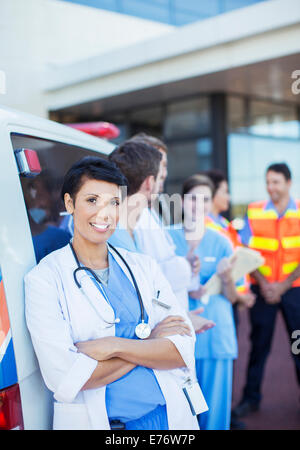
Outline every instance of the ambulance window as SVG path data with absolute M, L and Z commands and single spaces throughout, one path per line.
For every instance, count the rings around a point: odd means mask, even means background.
M 49 253 L 66 245 L 69 241 L 73 233 L 71 216 L 66 215 L 65 208 L 60 196 L 60 192 L 64 176 L 66 172 L 72 164 L 85 156 L 106 156 L 87 149 L 54 141 L 46 140 L 19 134 L 12 134 L 11 138 L 14 150 L 22 148 L 28 148 L 36 151 L 38 156 L 42 171 L 40 174 L 32 178 L 28 177 L 20 176 L 20 180 L 22 188 L 28 216 L 35 252 L 37 262 Z

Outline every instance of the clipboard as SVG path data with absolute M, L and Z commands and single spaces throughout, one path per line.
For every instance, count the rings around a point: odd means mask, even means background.
M 232 261 L 233 258 L 236 258 L 232 269 L 232 274 L 234 282 L 237 282 L 241 278 L 247 274 L 252 272 L 262 265 L 264 264 L 264 259 L 259 252 L 253 250 L 246 247 L 238 247 L 233 254 L 230 256 L 229 261 Z M 220 294 L 222 290 L 222 283 L 220 278 L 216 273 L 204 284 L 205 291 L 205 295 L 201 299 L 202 303 L 207 303 L 208 297 L 212 295 Z

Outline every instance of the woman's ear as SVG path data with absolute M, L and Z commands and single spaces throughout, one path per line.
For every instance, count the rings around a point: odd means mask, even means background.
M 73 200 L 69 194 L 70 193 L 65 193 L 64 195 L 64 199 L 65 207 L 68 213 L 72 215 L 74 211 L 74 205 Z

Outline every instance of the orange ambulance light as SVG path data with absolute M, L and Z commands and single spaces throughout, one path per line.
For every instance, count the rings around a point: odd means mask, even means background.
M 107 122 L 103 122 L 99 121 L 101 122 L 78 123 L 70 124 L 66 124 L 69 126 L 78 130 L 94 136 L 109 139 L 113 139 L 117 138 L 120 134 L 120 130 L 114 124 Z

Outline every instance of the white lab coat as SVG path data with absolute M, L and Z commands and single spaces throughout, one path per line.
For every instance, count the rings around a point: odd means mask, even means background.
M 171 237 L 160 223 L 158 215 L 153 209 L 145 208 L 142 212 L 134 230 L 139 249 L 144 253 L 154 258 L 159 265 L 163 273 L 169 282 L 175 295 L 183 307 L 188 311 L 188 290 L 196 289 L 199 285 L 198 279 L 195 288 L 190 264 L 185 257 L 176 255 L 175 246 Z
M 97 361 L 77 351 L 76 342 L 95 339 L 115 335 L 115 326 L 108 327 L 101 317 L 114 321 L 114 313 L 88 275 L 81 270 L 77 277 L 88 295 L 89 301 L 75 284 L 73 274 L 76 264 L 69 245 L 48 255 L 25 276 L 25 307 L 27 323 L 43 377 L 47 386 L 54 394 L 54 429 L 110 429 L 105 404 L 105 387 L 81 391 L 82 387 L 91 376 L 97 365 Z M 118 249 L 129 265 L 136 278 L 149 319 L 149 323 L 152 328 L 165 317 L 172 314 L 184 316 L 192 329 L 191 323 L 181 307 L 155 261 L 150 257 Z M 188 403 L 182 390 L 182 383 L 189 372 L 194 374 L 194 354 L 195 334 L 191 337 L 176 335 L 167 338 L 174 343 L 189 369 L 161 370 L 153 370 L 166 400 L 169 429 L 198 429 L 197 419 L 191 413 Z M 152 299 L 160 289 L 160 299 L 172 307 L 168 310 L 155 304 Z M 115 253 L 116 259 L 132 283 L 131 278 L 125 265 Z

